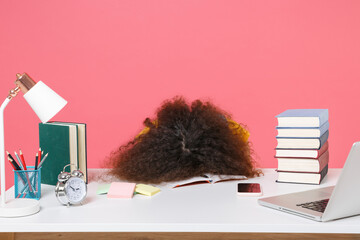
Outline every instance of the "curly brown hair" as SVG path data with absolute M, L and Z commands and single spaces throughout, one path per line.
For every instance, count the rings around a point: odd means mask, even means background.
M 193 101 L 190 107 L 182 97 L 176 97 L 171 100 L 165 101 L 158 110 L 156 120 L 145 119 L 144 124 L 147 129 L 125 145 L 121 146 L 109 156 L 108 162 L 112 168 L 111 173 L 123 179 L 130 181 L 146 183 L 157 183 L 182 180 L 189 178 L 206 174 L 233 175 L 244 175 L 248 177 L 260 176 L 261 171 L 254 168 L 249 142 L 229 128 L 228 120 L 230 115 L 219 109 L 209 102 Z

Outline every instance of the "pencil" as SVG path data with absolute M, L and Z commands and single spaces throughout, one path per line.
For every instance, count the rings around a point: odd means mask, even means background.
M 15 160 L 7 150 L 6 152 L 8 156 L 8 159 L 13 166 L 16 167 L 13 169 L 17 170 L 21 170 L 20 166 L 19 166 Z
M 15 151 L 15 155 L 19 162 L 22 168 L 22 169 L 26 171 L 27 169 L 26 170 L 26 165 L 24 161 L 22 164 L 22 158 L 21 160 L 16 152 Z M 24 172 L 26 177 L 27 183 L 31 193 L 32 192 L 33 192 L 29 177 L 27 172 Z M 22 191 L 24 192 L 20 193 L 19 194 L 17 197 L 18 199 L 20 195 L 23 194 L 24 193 L 24 195 L 22 196 L 24 197 L 26 196 L 26 192 Z M 25 186 L 26 188 L 26 185 Z
M 7 150 L 6 152 L 7 156 L 14 161 L 16 160 L 12 157 L 12 156 Z
M 6 151 L 7 155 L 8 155 L 8 159 L 15 171 L 22 170 L 15 160 L 14 159 L 9 152 Z M 25 183 L 27 180 L 29 184 L 29 182 L 29 180 L 26 174 L 25 175 L 25 176 L 22 174 L 18 172 L 14 174 L 18 174 L 18 175 L 22 181 L 24 186 L 26 186 L 26 183 Z M 29 185 L 29 186 L 31 190 L 31 186 Z M 18 196 L 19 198 L 19 195 Z
M 27 168 L 25 160 L 23 155 L 21 149 L 19 151 L 20 157 L 21 163 L 22 161 L 23 169 L 26 170 L 27 170 Z
M 14 165 L 14 160 L 12 159 L 8 156 L 8 160 L 11 165 L 16 172 L 18 170 L 15 164 Z M 21 195 L 21 194 L 20 192 L 17 196 L 18 199 Z M 22 180 L 24 185 L 25 185 L 24 180 L 22 177 L 21 180 Z
M 15 156 L 18 161 L 19 164 L 22 170 L 25 170 L 23 165 L 20 159 L 18 154 L 17 154 L 15 150 L 14 154 L 15 152 Z
M 38 165 L 40 163 L 42 154 L 41 148 L 39 148 L 38 153 Z
M 10 163 L 15 171 L 21 170 L 21 169 L 14 159 L 13 158 L 9 156 L 8 159 Z M 26 180 L 23 175 L 19 174 L 20 177 L 24 185 L 26 184 L 26 182 L 25 184 Z M 16 172 L 15 174 L 17 174 Z
M 48 152 L 43 158 L 38 166 L 39 169 L 41 167 L 43 163 L 46 159 L 48 156 Z
M 8 160 L 11 165 L 15 171 L 17 170 L 14 164 L 13 165 L 13 160 L 8 157 Z

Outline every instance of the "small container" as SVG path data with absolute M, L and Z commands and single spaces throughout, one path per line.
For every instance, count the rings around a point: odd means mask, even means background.
M 27 169 L 29 170 L 21 170 L 15 171 L 14 169 L 14 178 L 15 198 L 28 198 L 35 199 L 39 200 L 41 196 L 41 167 L 35 171 L 33 166 L 28 166 Z

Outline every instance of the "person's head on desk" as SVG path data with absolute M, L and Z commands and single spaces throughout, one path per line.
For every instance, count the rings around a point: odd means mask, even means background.
M 207 174 L 230 175 L 243 175 L 248 177 L 260 176 L 261 171 L 256 169 L 251 155 L 252 151 L 248 142 L 249 132 L 241 125 L 231 119 L 230 115 L 210 103 L 197 100 L 188 105 L 182 97 L 176 97 L 171 100 L 165 101 L 158 110 L 156 119 L 152 120 L 146 118 L 144 122 L 145 127 L 135 138 L 112 153 L 108 159 L 108 163 L 112 168 L 111 173 L 123 179 L 130 181 L 146 183 L 158 183 L 182 180 Z

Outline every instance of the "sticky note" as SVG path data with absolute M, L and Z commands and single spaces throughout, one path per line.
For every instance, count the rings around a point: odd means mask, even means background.
M 109 190 L 111 184 L 100 184 L 97 189 L 96 194 L 100 195 L 103 194 L 107 194 Z
M 137 193 L 149 196 L 152 196 L 161 191 L 159 188 L 148 185 L 142 184 L 137 184 L 135 189 L 135 193 L 136 191 Z
M 112 182 L 114 183 L 111 183 L 107 196 L 109 198 L 132 198 L 132 196 L 133 196 L 136 184 L 134 183 L 116 182 Z

